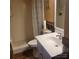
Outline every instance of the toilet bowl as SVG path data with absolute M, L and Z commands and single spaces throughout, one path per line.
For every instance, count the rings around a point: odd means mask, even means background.
M 30 41 L 29 40 L 28 45 L 30 45 L 32 47 L 37 47 L 37 41 L 38 40 L 34 39 Z M 47 30 L 43 30 L 43 34 L 51 33 L 52 31 L 45 29 Z
M 30 41 L 29 40 L 28 44 L 32 49 L 33 47 L 33 55 L 34 57 L 38 57 L 37 46 L 37 41 L 38 40 L 34 39 Z M 53 31 L 47 30 L 43 30 L 43 34 L 51 33 Z
M 35 39 L 32 40 L 27 43 L 32 47 L 37 47 L 37 40 Z
M 29 40 L 28 44 L 33 50 L 33 56 L 37 58 L 38 58 L 37 46 L 37 41 L 38 40 L 34 39 L 30 41 Z

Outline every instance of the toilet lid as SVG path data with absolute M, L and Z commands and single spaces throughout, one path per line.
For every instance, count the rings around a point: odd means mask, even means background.
M 27 43 L 32 47 L 37 47 L 37 40 L 35 39 L 32 40 Z

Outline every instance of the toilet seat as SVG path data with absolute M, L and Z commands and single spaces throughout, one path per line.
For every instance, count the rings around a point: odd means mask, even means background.
M 37 47 L 37 40 L 35 39 L 32 40 L 27 43 L 32 47 Z

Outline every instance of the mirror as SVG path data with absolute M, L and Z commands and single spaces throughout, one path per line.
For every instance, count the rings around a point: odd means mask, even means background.
M 64 25 L 65 13 L 65 0 L 56 0 L 56 27 L 63 29 L 64 29 Z
M 44 0 L 44 20 L 45 18 L 47 25 L 48 30 L 49 28 L 49 27 L 53 28 L 54 31 L 54 28 L 57 28 L 64 30 L 64 26 L 65 12 L 65 4 L 66 0 Z M 55 9 L 55 7 L 56 7 L 56 8 Z M 52 25 L 53 26 L 51 26 L 51 25 Z M 57 29 L 57 30 L 58 30 L 59 29 Z M 52 29 L 51 29 L 51 30 L 52 30 Z
M 47 29 L 52 31 L 53 33 L 54 31 L 54 8 L 55 0 L 44 0 L 44 6 L 43 4 L 44 8 L 43 11 L 44 9 L 44 20 L 46 20 Z
M 67 0 L 40 0 L 42 1 L 37 0 L 35 1 L 41 2 L 39 4 L 37 3 L 35 7 L 37 16 L 36 17 L 38 18 L 35 18 L 39 20 L 35 21 L 39 23 L 38 25 L 40 26 L 36 27 L 40 30 L 41 33 L 44 28 L 44 27 L 43 23 L 45 19 L 46 23 L 45 21 L 46 25 L 46 28 L 47 26 L 46 30 L 52 30 L 50 31 L 55 32 L 57 29 L 60 33 L 62 31 L 63 34 L 64 30 L 64 26 L 65 12 L 65 1 Z M 40 29 L 41 26 L 42 29 Z M 56 2 L 55 3 L 55 1 L 56 1 Z M 38 6 L 39 6 L 39 7 L 38 8 Z M 55 9 L 55 7 L 56 7 L 56 8 Z M 40 12 L 39 13 L 39 11 L 40 11 Z M 41 23 L 41 21 L 42 21 L 42 22 Z M 61 29 L 63 30 L 60 30 Z

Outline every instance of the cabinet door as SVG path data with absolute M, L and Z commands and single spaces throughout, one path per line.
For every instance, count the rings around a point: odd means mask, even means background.
M 39 56 L 39 59 L 43 59 L 43 57 L 42 52 L 43 52 L 41 44 L 37 41 L 37 48 Z
M 37 41 L 37 47 L 39 54 L 39 58 L 42 59 L 51 59 L 51 58 L 48 53 L 42 45 Z
M 43 52 L 41 44 L 37 41 L 37 46 L 38 52 L 42 53 Z

